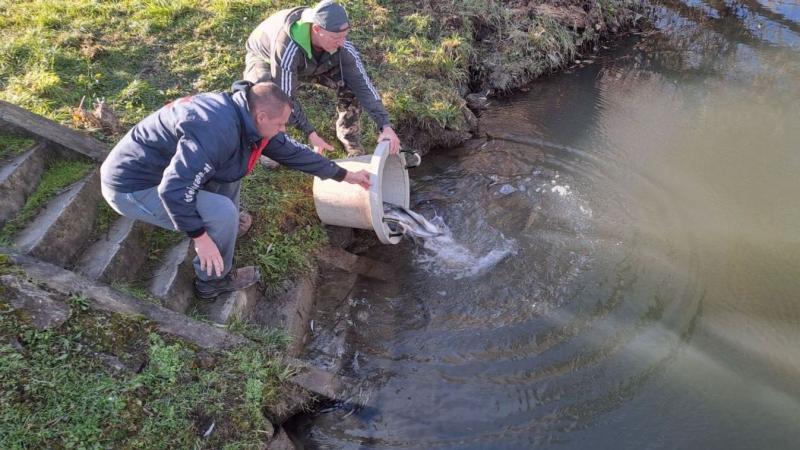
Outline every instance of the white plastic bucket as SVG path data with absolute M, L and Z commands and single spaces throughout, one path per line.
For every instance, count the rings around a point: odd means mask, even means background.
M 363 229 L 374 230 L 381 243 L 388 244 L 397 244 L 401 241 L 402 235 L 394 235 L 383 220 L 383 202 L 394 204 L 408 209 L 410 196 L 409 179 L 404 158 L 401 154 L 393 155 L 389 154 L 389 142 L 383 141 L 377 145 L 373 154 L 334 161 L 340 166 L 350 171 L 366 170 L 370 175 L 371 188 L 367 190 L 358 185 L 315 177 L 313 184 L 313 194 L 316 211 L 321 221 L 325 224 Z

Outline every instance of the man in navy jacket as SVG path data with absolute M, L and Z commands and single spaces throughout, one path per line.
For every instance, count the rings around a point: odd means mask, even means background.
M 244 82 L 234 85 L 233 93 L 207 93 L 182 98 L 163 107 L 134 126 L 112 150 L 101 167 L 101 185 L 104 198 L 120 214 L 164 228 L 182 231 L 193 239 L 197 255 L 194 260 L 196 293 L 203 298 L 212 298 L 222 293 L 245 288 L 257 282 L 261 274 L 255 266 L 231 270 L 236 236 L 245 232 L 251 222 L 248 214 L 239 212 L 240 180 L 252 170 L 262 153 L 286 166 L 318 176 L 369 187 L 369 175 L 367 171 L 350 172 L 285 135 L 285 125 L 291 113 L 290 98 L 272 82 L 254 84 Z

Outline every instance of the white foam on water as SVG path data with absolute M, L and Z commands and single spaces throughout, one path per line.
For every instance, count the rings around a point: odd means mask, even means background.
M 562 197 L 568 196 L 571 193 L 570 188 L 568 185 L 556 185 L 551 188 L 551 192 L 552 192 L 556 193 Z
M 508 256 L 516 253 L 516 242 L 505 238 L 502 234 L 499 234 L 500 243 L 482 256 L 477 254 L 465 246 L 455 241 L 450 230 L 438 215 L 430 221 L 444 232 L 439 236 L 422 240 L 422 244 L 418 249 L 416 262 L 427 272 L 439 275 L 449 275 L 456 279 L 473 277 L 485 274 Z

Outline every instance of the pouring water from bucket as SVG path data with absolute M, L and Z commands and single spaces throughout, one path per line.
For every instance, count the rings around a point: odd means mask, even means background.
M 375 232 L 381 243 L 388 244 L 398 244 L 401 240 L 403 235 L 392 231 L 384 220 L 384 202 L 404 208 L 409 209 L 410 190 L 408 168 L 417 166 L 420 160 L 419 155 L 413 152 L 404 152 L 394 155 L 390 154 L 388 141 L 380 141 L 373 154 L 344 159 L 334 160 L 337 164 L 349 171 L 365 170 L 370 173 L 370 187 L 368 191 L 357 185 L 337 182 L 333 180 L 325 180 L 315 177 L 313 184 L 313 193 L 315 208 L 320 219 L 325 224 L 371 230 Z

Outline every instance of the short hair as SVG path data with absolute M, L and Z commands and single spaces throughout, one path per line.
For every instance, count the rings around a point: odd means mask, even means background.
M 291 99 L 286 93 L 282 91 L 278 85 L 272 82 L 260 82 L 252 86 L 247 93 L 247 99 L 250 109 L 253 114 L 262 111 L 266 113 L 267 117 L 271 119 L 279 116 L 284 112 L 285 108 L 291 104 Z

